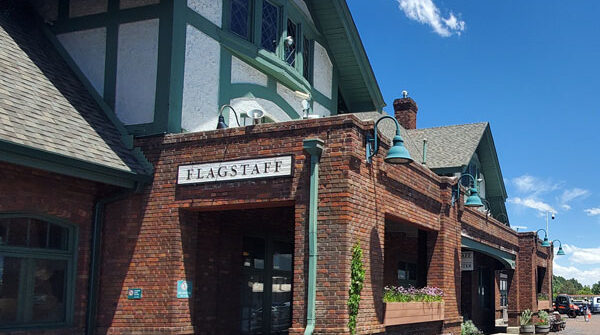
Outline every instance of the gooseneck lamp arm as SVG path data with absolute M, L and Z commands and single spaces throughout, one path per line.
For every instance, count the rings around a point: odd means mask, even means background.
M 460 197 L 460 182 L 464 176 L 468 176 L 473 182 L 473 186 L 469 190 L 469 196 L 465 202 L 465 206 L 470 207 L 482 207 L 483 203 L 481 199 L 478 194 L 477 185 L 476 179 L 472 175 L 468 174 L 461 174 L 457 181 L 455 190 L 453 190 L 452 199 L 452 207 Z
M 396 128 L 396 133 L 392 141 L 392 145 L 388 152 L 387 156 L 383 160 L 392 164 L 410 164 L 413 160 L 410 156 L 410 154 L 404 145 L 404 142 L 400 134 L 400 126 L 398 122 L 393 116 L 386 115 L 379 118 L 375 123 L 372 137 L 368 137 L 366 142 L 366 162 L 370 164 L 372 161 L 372 157 L 376 155 L 379 151 L 378 132 L 377 130 L 379 122 L 385 119 L 389 119 L 393 120 Z
M 228 104 L 222 105 L 219 111 L 218 118 L 217 130 L 218 129 L 228 128 L 228 126 L 225 122 L 223 115 L 222 115 L 225 108 L 228 108 L 232 110 L 235 116 L 236 121 L 239 127 L 241 126 L 239 122 L 238 114 L 232 106 Z
M 541 245 L 543 246 L 541 247 L 549 247 L 550 245 L 549 240 L 548 242 L 547 231 L 544 229 L 538 229 L 535 234 L 537 238 L 538 236 L 538 232 L 540 231 L 544 231 L 545 235 Z
M 552 241 L 552 243 L 553 245 L 555 241 L 558 241 L 559 243 L 559 248 L 557 254 L 557 255 L 561 256 L 566 254 L 565 253 L 563 249 L 562 248 L 562 244 L 560 240 L 556 239 Z

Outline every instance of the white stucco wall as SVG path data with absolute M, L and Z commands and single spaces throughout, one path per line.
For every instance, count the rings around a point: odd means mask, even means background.
M 125 125 L 148 123 L 154 120 L 158 51 L 158 37 L 159 19 L 146 20 L 119 25 L 118 51 L 117 58 L 115 113 Z
M 106 32 L 106 28 L 93 29 L 74 32 L 57 35 L 58 39 L 74 61 L 99 94 L 103 96 L 105 68 Z
M 119 5 L 120 9 L 123 9 L 137 7 L 149 5 L 157 4 L 161 1 L 157 0 L 119 0 Z
M 89 15 L 94 14 L 103 13 L 107 11 L 108 4 L 108 0 L 69 0 L 69 13 L 70 17 L 75 17 Z
M 324 106 L 315 101 L 313 103 L 313 108 L 311 114 L 315 114 L 320 116 L 323 117 L 330 116 L 331 114 L 330 110 L 328 109 Z
M 325 48 L 315 41 L 314 44 L 314 53 L 313 82 L 314 88 L 324 95 L 330 99 L 332 98 L 333 65 L 329 57 Z
M 182 128 L 190 132 L 214 129 L 217 123 L 218 113 L 219 76 L 220 72 L 220 46 L 218 42 L 192 26 L 188 25 L 187 27 L 183 93 L 182 112 Z
M 251 66 L 233 55 L 232 59 L 231 70 L 231 84 L 242 83 L 255 84 L 260 86 L 267 87 L 268 79 L 267 75 Z
M 277 122 L 288 121 L 292 119 L 278 106 L 272 101 L 260 98 L 248 97 L 240 97 L 240 98 L 231 99 L 230 103 L 235 110 L 240 114 L 247 113 L 253 109 L 258 109 L 264 111 L 265 115 Z M 230 113 L 230 119 L 228 124 L 231 126 L 237 126 L 233 117 L 233 113 Z M 240 122 L 243 126 L 243 120 L 240 119 Z M 216 125 L 216 120 L 215 122 L 212 129 L 214 129 L 214 125 Z
M 278 82 L 277 85 L 277 93 L 295 110 L 299 117 L 303 117 L 302 104 L 302 100 L 304 99 L 298 96 L 290 89 Z
M 223 26 L 222 25 L 222 12 L 223 0 L 187 0 L 187 6 L 219 27 Z

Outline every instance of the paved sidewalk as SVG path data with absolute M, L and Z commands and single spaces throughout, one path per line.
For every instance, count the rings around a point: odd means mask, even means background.
M 583 316 L 578 316 L 577 318 L 573 319 L 566 318 L 567 322 L 565 330 L 557 333 L 552 333 L 550 334 L 565 335 L 600 335 L 600 314 L 594 314 L 589 322 L 585 322 Z

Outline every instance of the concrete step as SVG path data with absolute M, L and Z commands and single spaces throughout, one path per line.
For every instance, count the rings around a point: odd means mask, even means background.
M 505 331 L 509 334 L 519 334 L 520 332 L 520 327 L 516 326 L 518 327 L 507 327 L 507 331 Z

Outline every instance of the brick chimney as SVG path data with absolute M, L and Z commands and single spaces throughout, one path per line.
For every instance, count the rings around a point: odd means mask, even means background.
M 413 99 L 409 97 L 395 99 L 393 103 L 395 117 L 402 126 L 406 129 L 416 129 L 416 124 L 418 107 L 416 103 Z

